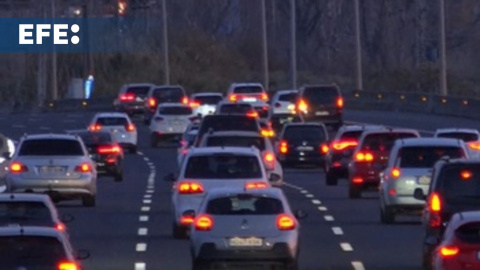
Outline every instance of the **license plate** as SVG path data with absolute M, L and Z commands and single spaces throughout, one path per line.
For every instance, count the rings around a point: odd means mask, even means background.
M 325 116 L 331 114 L 327 111 L 318 111 L 314 113 L 316 114 L 314 115 L 319 116 Z
M 40 172 L 44 174 L 52 174 L 61 173 L 65 173 L 65 167 L 55 166 L 42 166 L 44 167 L 40 167 Z
M 423 185 L 429 185 L 431 180 L 431 177 L 429 176 L 422 176 L 418 177 L 417 183 Z
M 299 151 L 312 151 L 315 149 L 311 146 L 298 146 L 296 149 Z
M 238 247 L 258 247 L 263 245 L 263 239 L 255 237 L 243 238 L 237 237 L 233 237 L 235 238 L 230 238 L 228 242 L 229 242 L 229 246 Z
M 242 101 L 247 102 L 255 102 L 258 100 L 256 98 L 248 97 L 242 99 L 244 100 Z

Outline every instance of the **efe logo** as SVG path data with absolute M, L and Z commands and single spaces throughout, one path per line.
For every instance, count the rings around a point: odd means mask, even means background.
M 44 37 L 50 37 L 50 32 L 52 28 L 50 24 L 19 24 L 19 44 L 24 45 L 33 45 L 33 44 L 41 45 Z M 69 45 L 69 40 L 67 37 L 66 39 L 69 28 L 72 33 L 79 33 L 80 29 L 79 25 L 75 24 L 70 26 L 70 28 L 68 24 L 53 24 L 53 44 L 58 45 Z M 72 44 L 78 44 L 80 41 L 79 36 L 73 35 L 70 40 Z M 34 43 L 33 32 L 36 27 L 36 42 Z

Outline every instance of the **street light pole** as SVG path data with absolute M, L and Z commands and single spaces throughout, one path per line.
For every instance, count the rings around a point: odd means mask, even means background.
M 446 50 L 446 45 L 445 22 L 445 4 L 444 0 L 439 0 L 440 22 L 439 24 L 440 28 L 440 79 L 440 94 L 445 97 L 448 93 L 447 78 L 447 73 Z
M 168 37 L 168 27 L 167 22 L 168 24 L 167 15 L 166 4 L 166 0 L 162 0 L 162 9 L 163 29 L 163 56 L 164 66 L 165 84 L 168 85 L 170 84 L 170 77 L 169 62 L 169 58 Z
M 354 90 L 363 90 L 362 67 L 361 43 L 360 30 L 360 11 L 359 0 L 355 0 L 355 4 L 354 2 L 355 8 L 355 44 L 356 66 L 355 70 L 356 74 L 356 89 Z
M 291 43 L 290 50 L 291 48 L 290 57 L 290 65 L 291 63 L 290 72 L 291 85 L 290 88 L 292 89 L 296 89 L 297 87 L 297 69 L 296 48 L 296 0 L 290 0 L 290 17 L 291 39 Z
M 55 45 L 53 45 L 52 60 L 52 100 L 57 100 L 58 96 L 57 67 L 57 55 Z M 55 0 L 51 0 L 51 6 L 52 20 L 55 20 L 56 13 L 56 9 Z
M 264 87 L 268 90 L 269 86 L 269 73 L 268 58 L 268 54 L 267 33 L 266 12 L 266 0 L 261 0 L 261 5 L 262 27 L 262 53 L 263 58 L 262 62 L 263 66 L 263 77 L 264 81 L 263 83 Z

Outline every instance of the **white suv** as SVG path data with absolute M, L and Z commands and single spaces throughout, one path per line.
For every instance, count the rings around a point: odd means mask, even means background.
M 88 129 L 93 132 L 98 131 L 105 131 L 110 132 L 117 142 L 124 148 L 128 149 L 132 153 L 136 153 L 137 149 L 137 131 L 136 127 L 129 117 L 126 113 L 110 112 L 104 113 L 97 113 L 93 118 L 90 124 Z
M 235 102 L 239 101 L 255 103 L 264 103 L 269 101 L 269 97 L 263 85 L 259 83 L 232 83 L 227 92 L 227 100 L 231 102 Z

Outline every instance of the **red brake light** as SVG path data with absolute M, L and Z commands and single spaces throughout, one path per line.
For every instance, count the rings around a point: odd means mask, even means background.
M 300 99 L 300 101 L 299 101 L 297 106 L 299 111 L 304 112 L 304 113 L 308 111 L 308 104 L 304 101 L 306 100 Z
M 394 178 L 396 178 L 400 177 L 401 173 L 400 169 L 398 168 L 392 168 L 391 172 L 391 176 Z
M 344 101 L 342 97 L 338 97 L 336 103 L 337 107 L 339 108 L 343 108 L 344 104 Z
M 114 154 L 119 153 L 121 152 L 121 148 L 118 146 L 99 146 L 97 150 L 98 153 L 103 154 Z
M 66 261 L 67 262 L 60 262 L 58 265 L 58 270 L 78 270 L 80 269 L 78 265 L 74 262 L 70 262 Z
M 266 100 L 267 102 L 269 98 L 267 93 L 262 93 L 261 96 L 261 100 L 266 102 Z
M 364 180 L 362 179 L 364 178 L 358 177 L 353 177 L 352 180 L 353 183 L 356 184 L 362 184 Z
M 55 227 L 57 230 L 61 231 L 65 231 L 65 225 L 62 223 L 57 223 Z
M 369 162 L 373 161 L 373 154 L 372 154 L 368 152 L 358 152 L 355 156 L 355 161 L 360 162 Z
M 192 101 L 191 103 L 190 101 L 190 107 L 195 108 L 200 106 L 200 103 Z
M 474 150 L 480 151 L 480 142 L 470 142 L 469 144 L 468 142 L 468 147 Z
M 187 215 L 183 215 L 180 220 L 180 223 L 186 225 L 192 224 L 194 222 L 195 218 L 193 216 Z
M 328 144 L 325 143 L 320 146 L 320 150 L 322 154 L 327 154 L 329 150 Z
M 259 117 L 258 112 L 254 111 L 251 111 L 247 113 L 247 117 L 257 118 Z
M 457 255 L 459 252 L 459 248 L 454 246 L 444 246 L 440 248 L 440 253 L 444 258 L 447 257 L 451 257 Z
M 204 190 L 203 185 L 197 182 L 180 182 L 178 185 L 178 192 L 181 194 L 199 194 L 204 192 Z
M 332 148 L 335 150 L 340 151 L 350 147 L 354 147 L 357 146 L 358 142 L 354 141 L 336 141 L 332 143 Z
M 245 189 L 261 189 L 266 188 L 268 187 L 267 183 L 263 182 L 250 182 L 245 185 Z
M 279 149 L 280 153 L 285 154 L 288 152 L 288 142 L 284 140 L 280 142 L 280 146 Z
M 238 100 L 238 96 L 235 94 L 231 94 L 229 97 L 229 101 L 232 102 L 236 102 Z
M 153 98 L 149 98 L 148 101 L 148 105 L 151 107 L 155 107 L 156 105 L 156 100 Z
M 131 93 L 127 93 L 129 94 L 124 94 L 120 95 L 120 101 L 125 101 L 123 102 L 129 101 L 133 101 L 135 99 L 135 95 Z
M 127 126 L 125 127 L 128 132 L 131 132 L 135 131 L 135 127 L 134 124 L 127 124 L 129 125 L 125 125 Z
M 291 230 L 295 229 L 296 225 L 296 223 L 295 221 L 290 215 L 286 214 L 280 214 L 277 218 L 277 228 L 280 230 Z
M 261 129 L 261 135 L 265 137 L 273 137 L 275 136 L 275 132 L 271 129 Z
M 90 126 L 89 129 L 91 131 L 100 131 L 102 127 L 100 124 L 94 124 Z
M 84 163 L 80 165 L 75 168 L 76 173 L 77 172 L 86 173 L 92 172 L 92 168 L 89 163 Z
M 462 172 L 461 170 L 461 174 L 460 172 L 462 180 L 467 180 L 471 179 L 472 176 L 472 172 L 468 170 L 463 170 Z
M 186 105 L 190 102 L 189 101 L 188 97 L 184 96 L 182 99 L 182 103 Z
M 208 231 L 212 229 L 214 224 L 212 217 L 208 215 L 204 214 L 202 214 L 196 218 L 194 222 L 195 224 L 195 229 L 199 231 Z
M 429 203 L 429 207 L 431 212 L 437 212 L 437 213 L 441 211 L 441 202 L 440 197 L 437 193 L 433 193 L 430 197 Z
M 264 160 L 265 164 L 268 170 L 273 170 L 275 167 L 276 160 L 274 154 L 269 152 L 268 152 L 263 155 Z
M 28 171 L 27 167 L 22 164 L 23 163 L 18 162 L 14 162 L 10 164 L 10 171 L 13 173 L 17 173 L 26 172 Z

